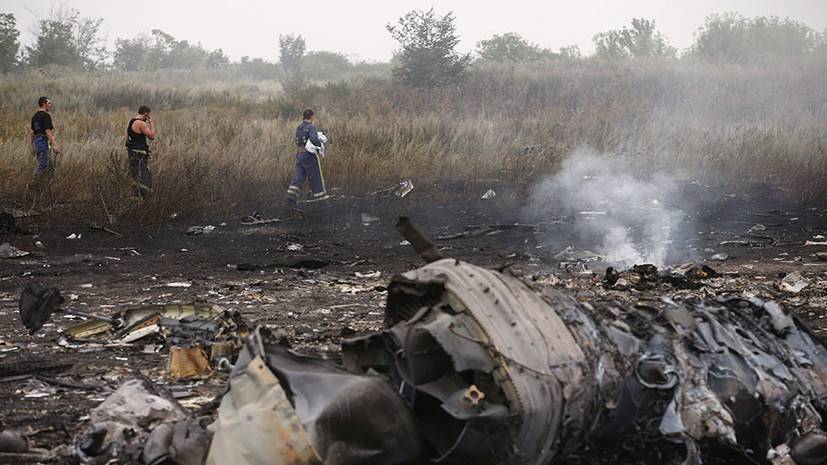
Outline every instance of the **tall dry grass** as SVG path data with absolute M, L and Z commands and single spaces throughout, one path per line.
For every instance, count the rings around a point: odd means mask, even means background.
M 645 169 L 684 171 L 734 182 L 772 182 L 799 197 L 824 197 L 827 171 L 827 86 L 822 85 L 827 63 L 801 61 L 745 66 L 729 66 L 682 62 L 630 62 L 610 64 L 587 60 L 516 66 L 491 66 L 475 68 L 463 85 L 429 92 L 406 89 L 384 78 L 315 85 L 295 95 L 284 95 L 276 82 L 249 81 L 219 72 L 184 72 L 72 74 L 54 70 L 0 78 L 0 197 L 4 204 L 21 203 L 35 163 L 28 149 L 26 128 L 38 95 L 49 95 L 54 101 L 53 115 L 62 150 L 53 195 L 61 203 L 82 206 L 98 205 L 102 197 L 116 214 L 135 210 L 125 169 L 124 131 L 126 123 L 139 103 L 151 106 L 159 128 L 152 161 L 156 190 L 148 209 L 159 217 L 173 211 L 234 211 L 247 202 L 280 204 L 294 166 L 293 132 L 302 107 L 316 107 L 319 125 L 331 138 L 328 157 L 324 161 L 327 184 L 353 196 L 412 177 L 420 192 L 456 196 L 478 195 L 477 179 L 495 179 L 527 189 L 539 178 L 552 173 L 566 155 L 584 145 L 608 154 L 622 154 Z

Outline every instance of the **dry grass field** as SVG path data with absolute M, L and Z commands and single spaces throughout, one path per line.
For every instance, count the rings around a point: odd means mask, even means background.
M 170 211 L 233 211 L 241 201 L 280 204 L 293 168 L 292 134 L 302 107 L 316 108 L 318 125 L 332 139 L 324 162 L 328 186 L 353 196 L 411 177 L 421 194 L 438 196 L 477 195 L 476 179 L 498 179 L 528 191 L 537 180 L 555 172 L 563 158 L 579 148 L 590 148 L 608 157 L 620 155 L 643 168 L 733 183 L 758 181 L 773 184 L 800 198 L 821 198 L 827 191 L 827 87 L 823 81 L 827 63 L 798 60 L 758 65 L 716 65 L 679 61 L 630 61 L 613 64 L 592 60 L 475 67 L 462 85 L 428 92 L 406 89 L 388 79 L 375 78 L 313 84 L 298 94 L 285 95 L 277 82 L 251 80 L 228 71 L 191 71 L 76 73 L 58 69 L 0 76 L 0 199 L 5 206 L 21 205 L 35 164 L 28 145 L 27 126 L 38 96 L 49 95 L 54 101 L 53 114 L 62 151 L 53 187 L 54 202 L 91 207 L 104 198 L 112 212 L 123 213 L 134 208 L 125 169 L 124 126 L 139 104 L 150 105 L 160 133 L 152 147 L 156 191 L 147 210 L 163 216 Z

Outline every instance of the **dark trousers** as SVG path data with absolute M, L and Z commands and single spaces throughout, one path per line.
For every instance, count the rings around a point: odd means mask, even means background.
M 40 176 L 46 174 L 51 174 L 54 169 L 52 162 L 51 164 L 50 154 L 48 150 L 44 151 L 38 151 L 36 155 L 37 159 L 37 167 L 35 172 L 35 176 Z
M 128 150 L 128 157 L 129 173 L 133 180 L 133 182 L 136 186 L 136 195 L 143 197 L 152 190 L 152 176 L 149 167 L 149 151 Z
M 306 152 L 301 152 L 296 154 L 296 174 L 288 187 L 287 196 L 287 202 L 296 203 L 306 180 L 309 184 L 313 199 L 317 199 L 325 196 L 326 194 L 320 159 L 314 154 Z

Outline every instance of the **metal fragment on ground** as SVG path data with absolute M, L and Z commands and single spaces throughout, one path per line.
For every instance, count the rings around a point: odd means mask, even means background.
M 827 352 L 776 303 L 738 297 L 703 300 L 667 301 L 663 310 L 582 303 L 554 289 L 535 290 L 516 278 L 452 259 L 443 259 L 394 278 L 389 285 L 384 331 L 350 340 L 343 345 L 343 364 L 351 371 L 380 373 L 403 398 L 411 414 L 426 457 L 435 462 L 453 463 L 542 465 L 576 456 L 604 459 L 626 447 L 635 447 L 639 460 L 653 464 L 671 460 L 699 465 L 708 452 L 732 462 L 761 461 L 785 446 L 804 463 L 822 463 L 827 437 L 822 430 L 822 413 L 827 411 Z M 320 361 L 277 356 L 266 360 L 295 393 L 310 390 L 319 383 L 309 374 Z M 643 266 L 634 271 L 643 280 L 665 280 L 668 276 Z M 706 276 L 711 272 L 703 267 L 686 267 L 680 276 Z M 370 416 L 330 428 L 361 428 Z M 348 402 L 355 405 L 364 401 L 357 396 Z

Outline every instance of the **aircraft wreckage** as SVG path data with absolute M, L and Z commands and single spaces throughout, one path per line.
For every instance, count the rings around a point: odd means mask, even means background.
M 827 461 L 827 436 L 821 428 L 827 408 L 827 351 L 799 322 L 774 302 L 736 297 L 713 300 L 664 301 L 660 309 L 584 303 L 553 289 L 537 290 L 515 277 L 452 259 L 443 259 L 422 235 L 405 235 L 430 264 L 394 278 L 389 284 L 384 330 L 344 342 L 342 366 L 296 355 L 272 340 L 263 330 L 254 331 L 236 364 L 215 423 L 207 464 L 405 464 L 420 463 L 541 465 L 576 458 L 594 461 L 632 456 L 635 463 L 760 463 L 810 465 Z
M 555 289 L 538 289 L 513 275 L 442 257 L 434 244 L 403 217 L 399 229 L 428 265 L 392 278 L 388 286 L 384 330 L 343 341 L 341 365 L 292 353 L 281 338 L 260 327 L 239 341 L 240 350 L 214 422 L 205 431 L 200 423 L 205 417 L 190 417 L 173 402 L 139 381 L 125 384 L 91 414 L 94 424 L 75 441 L 82 463 L 102 463 L 112 458 L 141 456 L 144 464 L 215 465 L 395 465 L 420 463 L 535 465 L 558 463 L 762 463 L 776 465 L 813 465 L 827 463 L 827 436 L 822 427 L 827 408 L 827 351 L 802 323 L 774 302 L 742 297 L 674 300 L 665 298 L 656 305 L 629 306 L 605 302 L 583 302 Z M 57 291 L 31 286 L 21 299 L 21 318 L 33 332 L 57 310 L 61 302 Z M 637 267 L 639 276 L 657 277 L 655 267 Z M 163 422 L 152 428 L 141 427 L 152 419 Z M 699 277 L 713 271 L 699 268 Z M 608 271 L 606 280 L 620 279 Z

